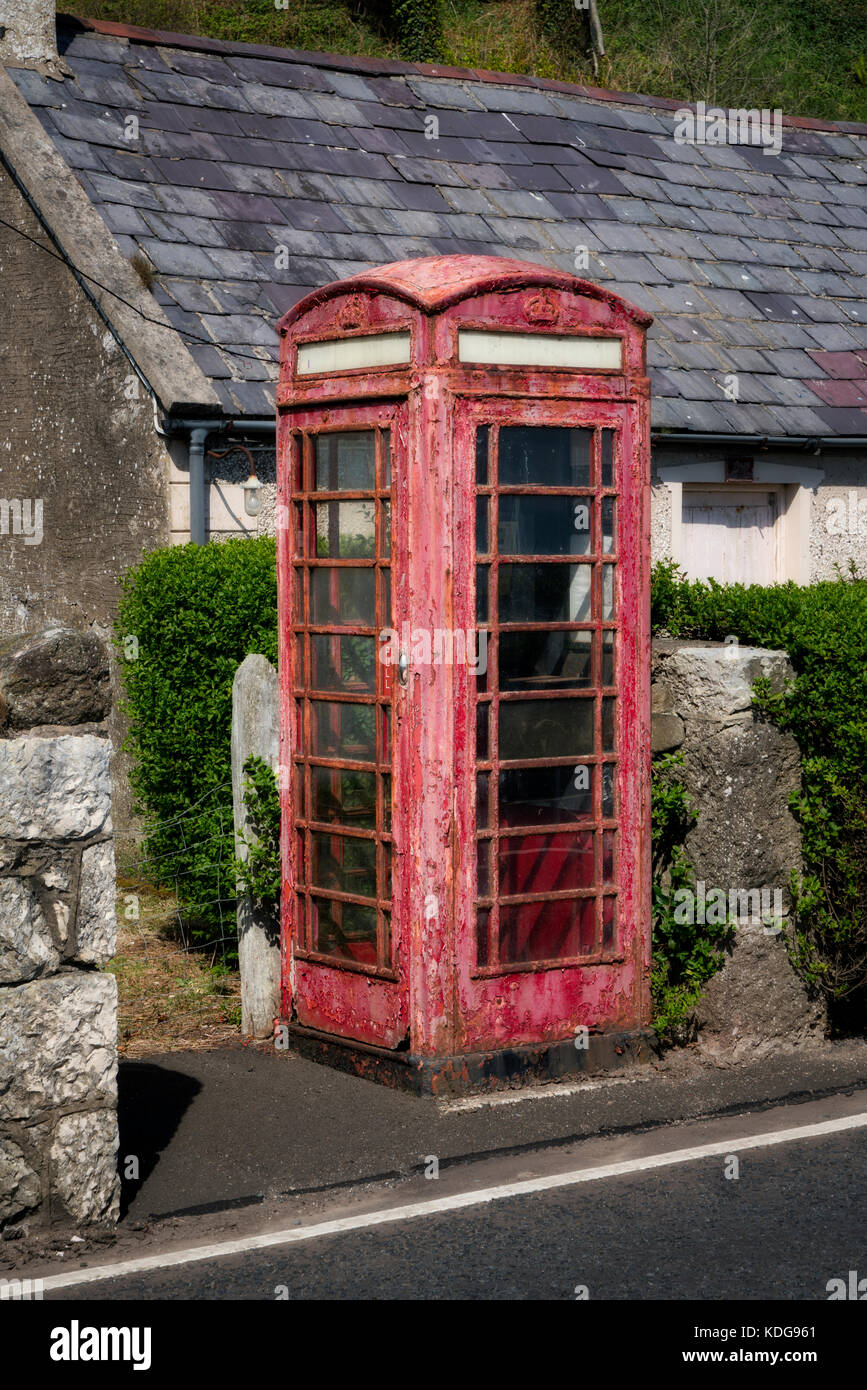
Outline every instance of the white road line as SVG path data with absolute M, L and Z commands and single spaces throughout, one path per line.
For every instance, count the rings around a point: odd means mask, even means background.
M 637 1068 L 635 1074 L 607 1077 L 597 1080 L 584 1080 L 526 1087 L 507 1092 L 494 1093 L 468 1098 L 438 1100 L 436 1104 L 442 1114 L 447 1115 L 512 1104 L 525 1104 L 535 1101 L 568 1097 L 614 1086 L 635 1084 L 647 1079 Z
M 446 1196 L 260 1235 L 219 1242 L 46 1277 L 42 1280 L 44 1291 L 68 1288 L 298 1243 L 387 1224 L 464 1209 L 508 1198 L 527 1196 L 594 1181 L 633 1174 L 712 1157 L 830 1135 L 867 1126 L 867 1112 L 817 1123 L 664 1152 L 601 1166 L 575 1170 Z

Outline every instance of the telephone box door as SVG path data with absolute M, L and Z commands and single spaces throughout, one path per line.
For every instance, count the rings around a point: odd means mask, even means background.
M 402 830 L 392 811 L 394 792 L 393 666 L 380 660 L 380 634 L 392 627 L 392 573 L 405 573 L 406 525 L 402 507 L 392 505 L 393 477 L 402 470 L 406 439 L 405 408 L 397 405 L 286 411 L 281 418 L 281 447 L 287 460 L 288 495 L 280 501 L 288 510 L 288 563 L 284 566 L 291 592 L 284 596 L 281 666 L 284 689 L 284 743 L 290 768 L 289 882 L 284 884 L 285 984 L 299 1025 L 341 1037 L 394 1049 L 402 1043 L 408 1024 L 404 950 L 392 905 L 401 891 L 398 857 Z
M 455 438 L 457 568 L 471 579 L 461 597 L 463 622 L 487 635 L 486 662 L 457 674 L 456 705 L 468 711 L 457 750 L 457 840 L 467 848 L 457 864 L 455 886 L 457 1050 L 479 1050 L 575 1036 L 581 1046 L 582 1028 L 611 1030 L 643 1013 L 636 993 L 645 987 L 642 957 L 647 915 L 643 793 L 649 747 L 646 678 L 648 627 L 640 580 L 648 549 L 647 505 L 641 469 L 638 406 L 628 402 L 509 400 L 459 402 Z

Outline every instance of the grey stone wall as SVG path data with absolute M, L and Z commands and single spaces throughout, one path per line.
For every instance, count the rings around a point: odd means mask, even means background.
M 117 577 L 147 550 L 168 543 L 168 453 L 154 429 L 154 405 L 120 347 L 65 267 L 38 247 L 0 225 L 0 277 L 4 286 L 5 347 L 0 408 L 0 436 L 4 443 L 0 516 L 0 631 L 10 634 L 33 632 L 46 625 L 63 625 L 109 638 L 120 594 Z M 127 728 L 119 709 L 120 683 L 113 659 L 114 700 L 110 717 L 115 755 L 115 813 L 122 824 L 131 817 L 127 757 L 119 749 Z M 7 175 L 0 171 L 0 217 L 48 246 L 47 238 Z
M 107 652 L 96 635 L 55 628 L 0 643 L 0 980 L 0 1225 L 22 1221 L 83 1224 L 116 1220 L 118 1209 L 116 1090 L 117 1046 L 116 980 L 102 970 L 114 953 L 116 934 L 109 739 L 110 679 Z
M 789 795 L 800 786 L 800 754 L 793 737 L 760 718 L 752 706 L 752 688 L 758 676 L 768 677 L 774 690 L 782 689 L 794 675 L 785 652 L 714 643 L 655 641 L 652 656 L 652 731 L 654 752 L 680 751 L 683 757 L 682 777 L 698 817 L 685 843 L 706 906 L 713 891 L 721 892 L 737 923 L 733 949 L 723 969 L 709 983 L 697 1012 L 700 1044 L 709 1052 L 749 1055 L 820 1041 L 826 1019 L 822 1005 L 810 997 L 789 964 L 784 936 L 790 906 L 789 875 L 801 868 L 800 830 L 788 807 Z

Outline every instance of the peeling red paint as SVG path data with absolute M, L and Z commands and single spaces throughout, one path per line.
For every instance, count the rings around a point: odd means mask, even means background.
M 580 1024 L 597 1033 L 640 1029 L 649 1021 L 650 896 L 649 857 L 649 393 L 643 348 L 648 316 L 608 291 L 563 273 L 498 258 L 455 256 L 402 262 L 313 292 L 281 320 L 278 558 L 283 725 L 283 921 L 285 1014 L 304 1028 L 388 1050 L 408 1047 L 411 1059 L 451 1059 L 444 1072 L 449 1086 L 461 1083 L 460 1056 L 569 1039 Z M 303 554 L 298 540 L 318 504 L 312 489 L 312 439 L 321 432 L 389 430 L 391 462 L 391 551 L 362 561 L 370 569 L 391 567 L 392 615 L 377 615 L 394 629 L 468 632 L 476 625 L 476 429 L 498 430 L 517 424 L 588 430 L 592 482 L 559 490 L 586 494 L 594 515 L 593 586 L 608 567 L 616 577 L 617 680 L 605 687 L 617 701 L 617 749 L 606 754 L 601 738 L 600 656 L 587 698 L 594 722 L 593 787 L 607 761 L 619 791 L 619 810 L 606 816 L 597 789 L 589 828 L 599 856 L 603 826 L 620 837 L 617 879 L 601 889 L 598 857 L 592 886 L 557 888 L 572 854 L 562 835 L 550 835 L 534 870 L 566 903 L 583 893 L 594 933 L 590 949 L 562 958 L 490 962 L 477 953 L 476 810 L 475 706 L 479 698 L 509 699 L 493 685 L 483 694 L 467 666 L 411 662 L 405 686 L 391 668 L 378 668 L 374 692 L 357 698 L 391 710 L 392 746 L 369 764 L 380 780 L 391 768 L 393 812 L 390 831 L 379 808 L 375 828 L 353 833 L 377 854 L 392 844 L 392 895 L 377 878 L 378 934 L 364 949 L 344 943 L 342 960 L 322 951 L 298 909 L 321 895 L 323 883 L 311 881 L 310 846 L 315 835 L 341 839 L 334 825 L 323 825 L 302 802 L 302 780 L 315 755 L 306 744 L 323 692 L 312 685 L 309 579 L 318 567 L 336 569 L 309 533 Z M 619 371 L 473 366 L 457 362 L 458 328 L 620 338 L 623 364 Z M 411 361 L 406 365 L 299 376 L 298 344 L 408 330 Z M 538 933 L 551 894 L 545 887 L 507 899 L 520 932 Z M 534 834 L 493 824 L 493 854 L 502 840 L 508 853 L 529 854 Z M 601 498 L 616 497 L 618 545 L 601 553 Z M 593 587 L 593 618 L 580 619 L 597 649 L 615 619 L 600 617 L 600 588 Z M 603 896 L 617 900 L 618 927 L 611 940 L 603 934 Z M 344 891 L 337 896 L 340 921 L 365 900 Z M 607 485 L 601 459 L 607 441 L 613 441 L 614 477 Z M 382 488 L 362 504 L 382 509 Z M 392 946 L 383 935 L 390 907 Z M 542 690 L 537 699 L 557 700 L 559 692 Z M 522 483 L 522 495 L 532 497 L 540 490 Z M 299 731 L 296 705 L 309 722 Z

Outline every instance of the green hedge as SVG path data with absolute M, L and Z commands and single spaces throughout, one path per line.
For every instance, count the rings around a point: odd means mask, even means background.
M 145 817 L 144 870 L 150 881 L 176 889 L 193 940 L 203 943 L 235 932 L 235 873 L 233 859 L 230 743 L 232 682 L 238 665 L 248 653 L 261 653 L 277 664 L 277 614 L 275 544 L 272 538 L 231 540 L 204 546 L 188 545 L 154 551 L 122 578 L 122 598 L 114 634 L 123 666 L 130 731 L 126 745 L 134 759 L 132 782 L 139 808 Z
M 790 689 L 774 695 L 763 681 L 756 684 L 756 705 L 761 712 L 795 737 L 801 753 L 803 779 L 790 804 L 802 830 L 805 874 L 792 882 L 795 910 L 789 944 L 793 962 L 806 982 L 822 991 L 832 1004 L 832 1016 L 842 1021 L 860 1017 L 867 991 L 867 582 L 851 568 L 850 574 L 804 587 L 788 584 L 769 587 L 687 582 L 673 564 L 658 564 L 653 571 L 652 623 L 655 634 L 720 641 L 733 634 L 743 644 L 786 649 L 796 673 Z

